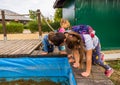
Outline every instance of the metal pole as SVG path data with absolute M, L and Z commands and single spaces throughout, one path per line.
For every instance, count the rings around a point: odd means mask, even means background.
M 1 11 L 2 17 L 2 23 L 4 36 L 4 40 L 7 40 L 7 35 L 6 28 L 5 19 L 5 15 L 4 10 Z
M 41 40 L 42 39 L 42 35 L 41 24 L 41 19 L 40 15 L 41 17 L 40 10 L 38 8 L 37 13 L 38 24 L 39 34 L 39 39 Z

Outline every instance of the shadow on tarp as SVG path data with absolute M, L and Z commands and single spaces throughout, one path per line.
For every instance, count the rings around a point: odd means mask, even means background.
M 63 85 L 77 85 L 74 76 L 72 69 L 68 61 L 68 60 L 67 56 L 63 55 L 64 56 L 60 56 L 54 55 L 56 56 L 31 56 L 27 57 L 29 56 L 24 56 L 12 58 L 13 57 L 9 58 L 0 58 L 0 82 L 7 81 L 12 81 L 20 79 L 22 79 L 26 80 L 31 79 L 37 81 L 46 80 L 50 80 L 56 82 L 61 82 L 62 84 Z

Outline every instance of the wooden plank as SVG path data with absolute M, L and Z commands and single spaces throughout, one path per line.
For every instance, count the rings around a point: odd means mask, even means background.
M 0 41 L 0 56 L 8 56 L 15 55 L 13 56 L 18 55 L 30 55 L 32 51 L 36 49 L 41 43 L 41 41 L 37 40 L 33 39 L 35 40 L 14 40 L 3 42 L 5 41 Z
M 27 50 L 28 52 L 27 47 L 28 47 L 32 44 L 29 43 L 33 43 L 31 41 L 27 42 L 28 41 L 24 41 L 25 44 L 21 45 L 21 47 L 15 51 L 10 54 L 19 54 L 23 53 L 21 54 L 25 53 L 24 50 Z M 27 53 L 26 52 L 26 54 L 27 54 Z
M 9 41 L 7 45 L 6 44 L 4 49 L 3 47 L 3 52 L 0 53 L 2 54 L 9 54 L 16 50 L 17 48 L 18 50 L 21 46 L 20 45 L 22 44 L 19 44 L 23 42 L 21 41 L 14 41 L 14 42 L 10 44 Z
M 0 54 L 4 54 L 10 51 L 12 51 L 12 49 L 16 48 L 18 46 L 20 41 L 8 41 L 8 42 L 5 42 L 5 44 L 3 45 L 4 47 L 2 49 L 0 49 Z M 16 43 L 18 43 L 16 44 Z M 22 41 L 21 41 L 22 42 Z M 18 45 L 17 44 L 18 44 Z

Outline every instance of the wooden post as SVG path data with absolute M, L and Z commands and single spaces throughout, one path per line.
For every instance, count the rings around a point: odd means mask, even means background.
M 41 17 L 40 10 L 38 8 L 37 13 L 38 24 L 39 34 L 39 39 L 41 40 L 42 39 L 42 35 L 41 24 L 41 19 L 40 15 Z
M 7 35 L 6 28 L 5 19 L 5 15 L 4 10 L 1 11 L 2 17 L 2 23 L 4 35 L 4 40 L 7 40 Z

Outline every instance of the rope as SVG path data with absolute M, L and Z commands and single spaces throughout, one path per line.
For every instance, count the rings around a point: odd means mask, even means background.
M 52 31 L 56 31 L 54 29 L 48 22 L 44 17 L 40 11 L 40 13 L 41 15 L 45 21 Z

